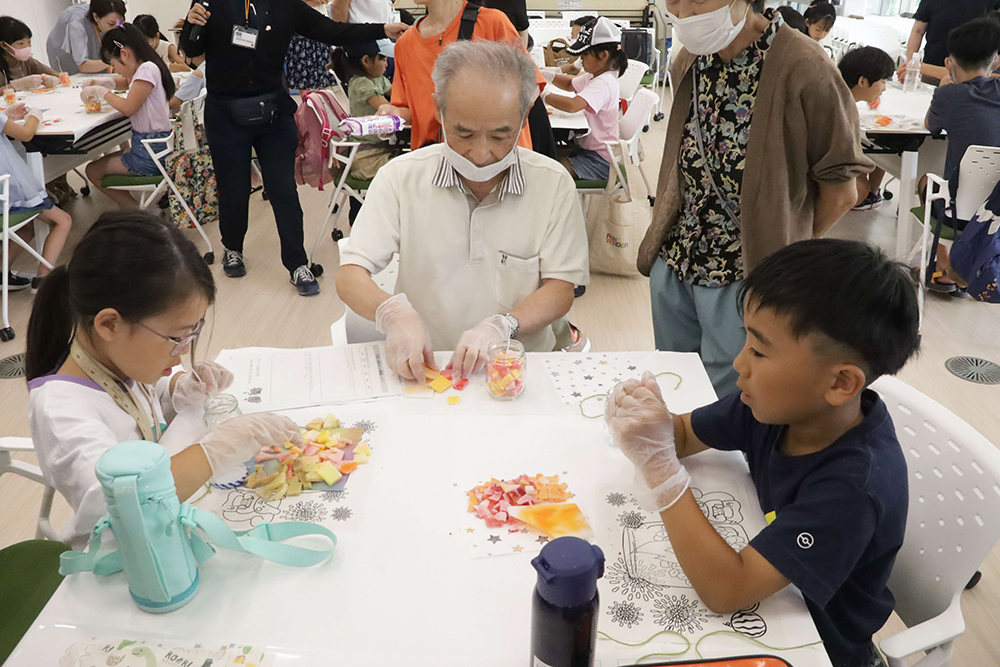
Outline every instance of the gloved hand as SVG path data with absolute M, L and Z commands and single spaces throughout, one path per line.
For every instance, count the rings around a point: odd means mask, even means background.
M 58 86 L 60 83 L 60 77 L 46 74 L 41 75 L 42 82 L 42 86 L 48 88 L 52 88 Z
M 35 117 L 40 124 L 43 118 L 42 111 L 34 107 L 25 106 L 25 118 L 30 117 Z
M 605 418 L 616 445 L 635 466 L 639 483 L 636 496 L 642 507 L 648 511 L 662 511 L 673 505 L 690 486 L 690 476 L 677 457 L 674 437 L 673 418 L 665 404 L 654 376 L 647 370 L 640 381 L 632 379 L 618 385 L 613 391 L 606 404 Z
M 286 417 L 270 413 L 260 413 L 235 417 L 219 424 L 201 440 L 201 445 L 212 469 L 214 475 L 235 467 L 254 457 L 262 447 L 290 442 L 297 445 L 304 445 L 301 434 L 297 425 Z
M 376 327 L 379 332 L 386 334 L 385 346 L 388 365 L 405 379 L 415 380 L 422 384 L 426 382 L 425 365 L 434 368 L 434 361 L 430 335 L 422 319 L 409 302 L 405 294 L 401 293 L 386 300 L 376 309 Z
M 27 116 L 28 108 L 25 102 L 21 101 L 10 106 L 7 110 L 6 114 L 9 120 L 19 121 L 24 119 Z
M 175 410 L 179 413 L 188 410 L 203 410 L 206 400 L 231 386 L 234 378 L 232 373 L 224 367 L 214 362 L 197 362 L 193 368 L 195 373 L 187 373 L 177 379 L 172 394 L 172 402 Z
M 457 379 L 466 378 L 485 367 L 487 360 L 487 348 L 493 343 L 506 341 L 509 335 L 509 325 L 503 316 L 498 314 L 487 318 L 462 334 L 448 366 L 453 369 L 453 377 Z
M 553 83 L 555 76 L 562 73 L 561 69 L 557 67 L 544 67 L 539 70 L 543 78 L 547 84 Z
M 29 75 L 12 81 L 12 84 L 16 91 L 21 91 L 34 90 L 42 87 L 43 83 L 42 75 Z
M 92 101 L 102 100 L 107 93 L 111 92 L 111 88 L 106 87 L 102 85 L 90 85 L 83 88 L 81 92 L 81 99 L 85 104 Z

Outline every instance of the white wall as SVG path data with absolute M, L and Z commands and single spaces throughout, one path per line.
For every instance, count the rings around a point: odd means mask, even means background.
M 169 30 L 177 20 L 182 19 L 186 16 L 191 4 L 190 0 L 128 0 L 127 5 L 128 13 L 127 18 L 130 20 L 139 14 L 151 14 L 156 18 L 162 34 L 169 40 L 173 41 L 173 35 Z
M 8 15 L 16 18 L 27 24 L 32 31 L 33 56 L 43 62 L 48 62 L 45 46 L 46 40 L 60 13 L 72 4 L 70 0 L 0 0 L 0 15 Z

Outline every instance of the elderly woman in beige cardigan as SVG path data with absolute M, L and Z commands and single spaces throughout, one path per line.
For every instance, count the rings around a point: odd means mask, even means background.
M 745 274 L 770 253 L 792 242 L 824 235 L 856 202 L 854 179 L 875 166 L 861 153 L 859 119 L 853 98 L 833 62 L 818 44 L 786 25 L 774 10 L 763 11 L 764 0 L 667 0 L 675 42 L 684 45 L 671 68 L 676 92 L 671 109 L 652 223 L 639 250 L 638 268 L 650 281 L 656 349 L 700 353 L 718 394 L 733 392 L 737 375 L 731 364 L 746 342 L 736 294 Z

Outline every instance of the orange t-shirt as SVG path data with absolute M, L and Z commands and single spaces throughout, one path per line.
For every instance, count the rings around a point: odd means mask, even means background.
M 436 59 L 446 46 L 457 41 L 462 14 L 465 7 L 464 3 L 462 9 L 444 32 L 428 37 L 421 36 L 418 29 L 421 19 L 398 40 L 395 46 L 395 71 L 392 90 L 391 103 L 398 107 L 408 107 L 412 115 L 411 146 L 415 149 L 423 146 L 426 141 L 439 141 L 440 124 L 435 117 L 435 107 L 432 97 L 434 88 L 431 76 Z M 483 8 L 479 11 L 473 34 L 473 40 L 504 41 L 523 46 L 518 34 L 505 14 L 495 9 Z M 530 149 L 532 145 L 528 128 L 524 126 L 517 145 Z M 545 82 L 536 68 L 536 74 L 540 89 L 544 87 Z

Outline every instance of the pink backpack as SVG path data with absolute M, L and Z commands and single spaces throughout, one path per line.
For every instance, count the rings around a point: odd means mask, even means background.
M 299 144 L 296 150 L 295 175 L 297 184 L 308 184 L 322 191 L 324 184 L 330 183 L 336 175 L 330 170 L 330 142 L 343 140 L 344 136 L 338 127 L 341 120 L 348 116 L 331 91 L 327 90 L 301 91 L 301 102 L 295 114 L 295 118 L 298 129 Z

